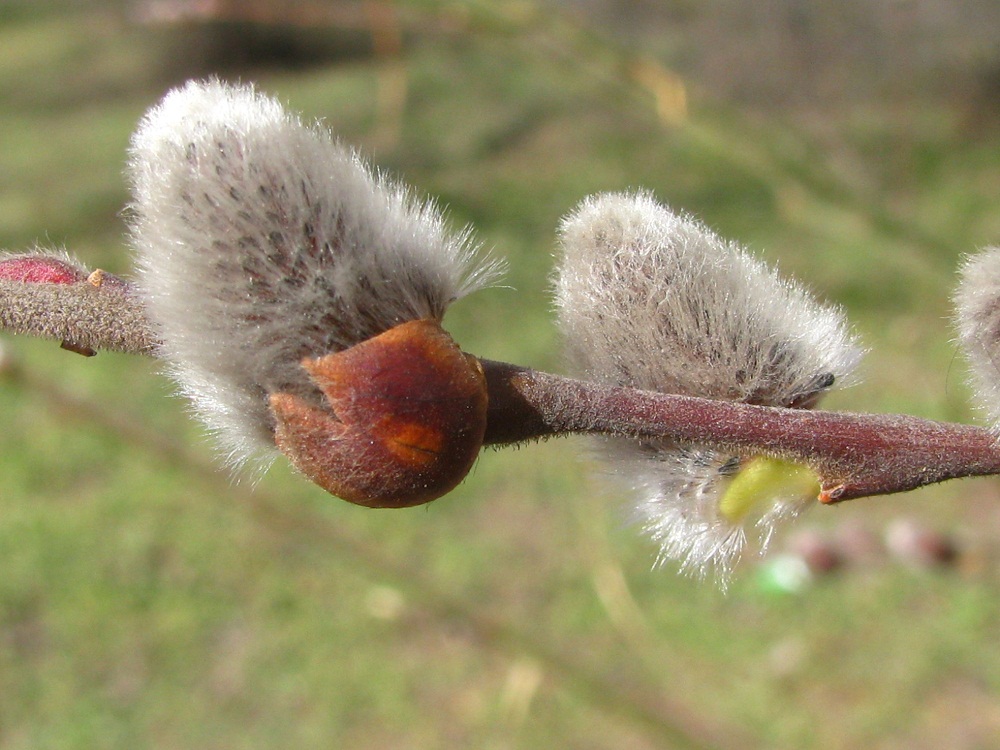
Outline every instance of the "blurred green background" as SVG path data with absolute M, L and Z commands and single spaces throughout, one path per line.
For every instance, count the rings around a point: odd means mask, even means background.
M 655 547 L 628 524 L 627 501 L 601 479 L 576 438 L 485 454 L 460 489 L 425 508 L 381 513 L 336 502 L 280 464 L 259 481 L 234 481 L 212 463 L 212 447 L 153 362 L 106 353 L 87 360 L 47 342 L 7 338 L 1 343 L 15 366 L 0 381 L 0 748 L 971 748 L 1000 748 L 1000 484 L 980 479 L 811 511 L 797 526 L 836 545 L 844 564 L 795 592 L 783 590 L 768 559 L 743 564 L 728 594 L 654 566 Z M 960 257 L 1000 237 L 1000 10 L 988 1 L 705 2 L 325 2 L 297 0 L 108 3 L 5 0 L 0 6 L 0 248 L 65 245 L 92 267 L 128 273 L 121 212 L 128 199 L 122 173 L 129 134 L 141 114 L 173 84 L 208 73 L 255 82 L 310 118 L 321 118 L 380 165 L 447 205 L 455 224 L 474 223 L 482 242 L 510 260 L 509 286 L 484 291 L 455 305 L 445 323 L 468 352 L 554 371 L 562 367 L 547 289 L 559 218 L 590 192 L 644 187 L 746 245 L 848 311 L 870 352 L 859 384 L 830 398 L 828 406 L 971 421 L 963 368 L 952 340 L 948 300 Z M 881 539 L 903 520 L 940 535 L 959 550 L 951 565 L 929 565 L 887 550 Z

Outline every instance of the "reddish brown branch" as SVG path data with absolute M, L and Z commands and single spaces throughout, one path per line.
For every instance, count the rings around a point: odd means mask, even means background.
M 901 492 L 953 478 L 1000 473 L 1000 445 L 989 431 L 973 426 L 937 422 L 903 415 L 862 414 L 768 407 L 614 387 L 545 373 L 506 363 L 483 360 L 489 402 L 484 445 L 505 445 L 558 434 L 585 433 L 641 438 L 660 438 L 710 446 L 746 455 L 768 455 L 803 462 L 814 468 L 822 481 L 821 501 L 832 503 L 865 496 Z M 0 329 L 61 339 L 68 348 L 88 353 L 101 348 L 155 356 L 157 343 L 138 296 L 124 280 L 96 271 L 86 276 L 20 282 L 12 273 L 0 280 Z M 47 259 L 57 271 L 62 261 Z
M 858 414 L 758 406 L 608 386 L 566 378 L 498 362 L 484 361 L 490 397 L 485 443 L 499 445 L 564 433 L 588 433 L 666 439 L 711 445 L 742 454 L 764 454 L 803 462 L 815 468 L 822 482 L 821 501 L 832 503 L 865 496 L 902 492 L 949 479 L 1000 473 L 1000 447 L 992 433 L 974 426 L 937 422 L 904 415 Z

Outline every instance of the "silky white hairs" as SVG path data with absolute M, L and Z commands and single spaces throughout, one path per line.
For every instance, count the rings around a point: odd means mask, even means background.
M 274 448 L 266 394 L 280 390 L 315 399 L 318 393 L 298 363 L 304 358 L 341 350 L 408 320 L 441 317 L 450 302 L 490 282 L 498 271 L 497 264 L 478 261 L 467 232 L 450 234 L 441 215 L 433 206 L 413 200 L 405 189 L 371 173 L 359 159 L 320 126 L 305 126 L 276 102 L 247 86 L 211 81 L 190 83 L 171 92 L 146 114 L 132 140 L 129 169 L 135 195 L 131 208 L 131 235 L 149 315 L 163 341 L 162 353 L 181 388 L 192 400 L 196 411 L 215 433 L 234 464 Z
M 725 242 L 692 218 L 671 212 L 647 193 L 598 195 L 587 199 L 562 222 L 560 237 L 561 253 L 555 280 L 556 308 L 567 351 L 575 368 L 589 379 L 644 389 L 767 405 L 811 406 L 820 394 L 853 370 L 861 354 L 848 332 L 840 311 L 814 302 L 803 289 L 785 280 L 734 244 Z M 683 569 L 703 575 L 713 568 L 724 576 L 745 542 L 744 524 L 720 511 L 719 502 L 728 483 L 745 465 L 741 459 L 699 446 L 679 445 L 670 441 L 610 439 L 600 441 L 610 468 L 629 484 L 638 498 L 638 518 L 660 545 L 661 560 L 678 559 Z M 761 542 L 766 543 L 777 517 L 794 511 L 802 501 L 797 497 L 776 497 L 759 524 Z
M 983 408 L 994 432 L 1000 433 L 1000 247 L 990 247 L 966 260 L 960 270 L 960 280 L 954 299 L 956 324 L 961 345 L 970 365 L 971 381 L 977 403 Z

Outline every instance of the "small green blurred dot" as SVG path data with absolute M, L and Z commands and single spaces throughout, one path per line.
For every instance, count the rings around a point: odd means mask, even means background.
M 813 576 L 806 562 L 800 556 L 784 554 L 774 556 L 763 563 L 758 569 L 756 579 L 758 588 L 764 593 L 774 595 L 799 594 L 813 583 Z

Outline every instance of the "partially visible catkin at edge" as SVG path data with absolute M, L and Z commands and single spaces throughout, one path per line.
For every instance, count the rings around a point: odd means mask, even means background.
M 691 217 L 671 211 L 645 192 L 634 194 L 608 194 L 589 197 L 563 221 L 559 236 L 561 252 L 555 279 L 556 308 L 568 356 L 580 375 L 597 381 L 665 392 L 766 405 L 810 407 L 834 384 L 849 375 L 862 356 L 838 309 L 816 303 L 801 287 L 783 279 L 737 245 L 724 241 Z M 715 571 L 723 584 L 751 529 L 765 546 L 779 517 L 794 515 L 808 498 L 811 481 L 794 466 L 755 464 L 750 478 L 748 460 L 703 446 L 618 438 L 601 440 L 600 450 L 610 470 L 629 486 L 635 497 L 636 516 L 660 547 L 660 561 L 678 560 L 683 570 L 702 576 Z M 759 502 L 760 487 L 773 488 L 776 495 Z M 726 491 L 750 493 L 737 499 Z
M 970 366 L 970 379 L 977 405 L 983 409 L 993 431 L 1000 434 L 1000 247 L 988 247 L 981 252 L 968 258 L 960 268 L 959 283 L 954 296 L 955 320 L 961 346 Z

